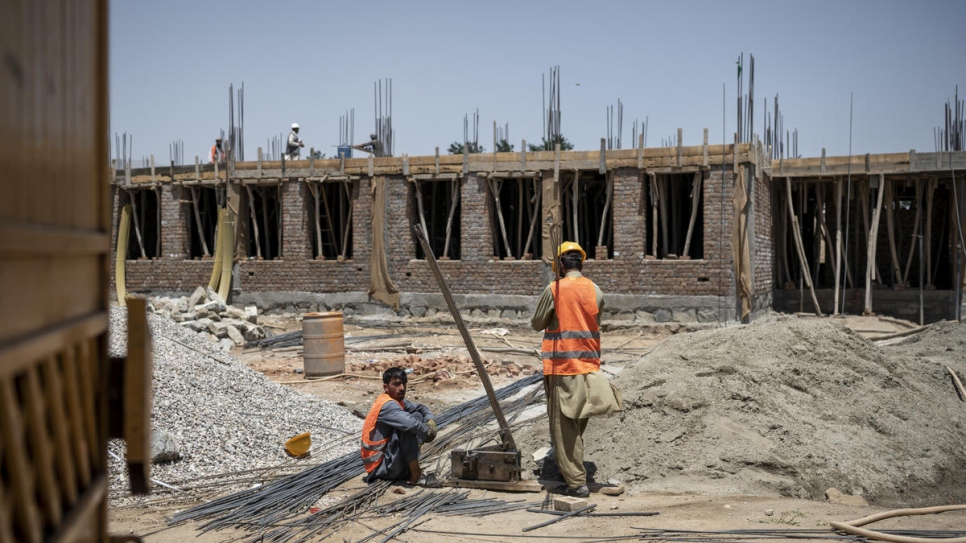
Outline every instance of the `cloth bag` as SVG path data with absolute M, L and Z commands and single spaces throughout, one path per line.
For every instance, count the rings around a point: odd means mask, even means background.
M 621 410 L 623 398 L 619 390 L 611 384 L 602 372 L 598 371 L 593 373 L 569 376 L 555 376 L 553 380 L 556 384 L 556 390 L 561 412 L 565 416 L 572 419 L 582 419 L 594 416 L 607 415 Z

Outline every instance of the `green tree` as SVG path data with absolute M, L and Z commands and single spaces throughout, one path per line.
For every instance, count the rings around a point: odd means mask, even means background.
M 560 143 L 561 150 L 573 150 L 573 145 L 563 134 L 554 137 L 552 142 L 550 142 L 545 138 L 541 138 L 542 141 L 540 145 L 528 144 L 529 151 L 533 152 L 540 151 L 551 151 L 555 149 L 556 144 Z
M 505 138 L 496 143 L 496 152 L 513 152 L 514 148 L 514 145 L 509 143 Z
M 316 150 L 314 153 L 313 158 L 316 159 L 322 159 L 326 158 L 326 155 L 320 151 Z
M 452 142 L 448 148 L 448 154 L 464 154 L 464 144 L 459 142 Z M 481 153 L 486 152 L 484 148 L 478 144 L 474 142 L 468 142 L 467 145 L 468 152 L 471 154 Z

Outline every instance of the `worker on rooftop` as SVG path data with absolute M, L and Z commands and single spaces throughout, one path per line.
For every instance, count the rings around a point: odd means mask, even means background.
M 382 157 L 386 156 L 382 142 L 378 140 L 377 135 L 374 133 L 370 135 L 370 141 L 360 144 L 351 146 L 352 148 L 372 153 L 376 157 Z
M 222 139 L 219 138 L 215 140 L 215 144 L 211 147 L 210 152 L 209 160 L 211 164 L 219 163 L 222 164 L 226 162 L 226 157 L 223 148 Z
M 432 413 L 426 406 L 405 399 L 408 378 L 405 370 L 399 366 L 386 369 L 382 376 L 384 393 L 377 397 L 363 424 L 361 443 L 361 454 L 369 483 L 379 479 L 393 481 L 404 480 L 411 484 L 429 487 L 440 485 L 434 474 L 424 476 L 419 465 L 420 444 L 432 442 L 436 436 L 436 423 Z
M 560 245 L 553 268 L 560 277 L 548 285 L 539 299 L 531 321 L 534 330 L 544 330 L 542 349 L 544 383 L 551 438 L 557 466 L 567 485 L 563 493 L 583 498 L 589 495 L 586 470 L 583 463 L 584 442 L 582 437 L 590 416 L 606 414 L 620 410 L 620 395 L 599 371 L 601 354 L 600 331 L 600 316 L 604 303 L 602 291 L 594 282 L 582 276 L 582 264 L 586 256 L 584 250 L 576 242 L 565 242 Z
M 291 127 L 291 131 L 288 136 L 285 155 L 285 160 L 298 160 L 300 157 L 300 148 L 304 147 L 304 144 L 298 134 L 299 134 L 300 127 L 298 123 L 292 123 Z

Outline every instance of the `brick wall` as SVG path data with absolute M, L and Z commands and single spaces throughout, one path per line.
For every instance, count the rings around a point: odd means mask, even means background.
M 708 171 L 703 186 L 704 239 L 703 260 L 645 260 L 644 255 L 647 226 L 641 213 L 642 183 L 637 168 L 620 168 L 614 171 L 614 196 L 612 204 L 614 236 L 613 260 L 593 261 L 593 248 L 589 246 L 585 272 L 608 293 L 635 295 L 727 296 L 733 293 L 730 242 L 732 215 L 731 198 L 732 174 L 730 169 Z M 244 292 L 286 291 L 326 293 L 363 292 L 368 291 L 372 238 L 372 196 L 369 178 L 353 181 L 352 259 L 345 262 L 311 260 L 311 197 L 302 180 L 282 180 L 281 194 L 283 227 L 282 258 L 271 261 L 240 260 L 240 289 Z M 536 295 L 541 291 L 546 274 L 542 261 L 494 261 L 487 194 L 480 179 L 470 174 L 461 183 L 461 260 L 439 262 L 453 294 Z M 162 192 L 162 258 L 154 261 L 128 261 L 127 278 L 129 291 L 189 291 L 209 279 L 213 262 L 185 260 L 187 238 L 186 205 L 180 203 L 181 187 L 165 186 Z M 410 194 L 412 186 L 403 176 L 376 177 L 374 182 L 386 181 L 386 239 L 390 277 L 403 293 L 439 293 L 439 289 L 426 261 L 415 259 L 415 242 L 411 225 L 416 215 Z M 770 201 L 766 198 L 755 201 L 764 208 L 758 212 L 757 236 L 770 237 Z M 756 259 L 756 276 L 767 280 L 755 289 L 770 288 L 771 254 Z M 771 250 L 771 240 L 760 239 L 761 249 Z M 115 216 L 119 201 L 115 192 Z M 760 194 L 767 194 L 767 187 L 761 187 Z

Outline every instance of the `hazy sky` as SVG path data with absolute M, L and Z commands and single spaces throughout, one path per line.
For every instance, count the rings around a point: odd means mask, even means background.
M 463 138 L 463 115 L 480 110 L 480 144 L 492 151 L 493 122 L 509 127 L 509 139 L 518 151 L 521 139 L 538 142 L 543 130 L 541 77 L 553 66 L 561 67 L 562 132 L 579 149 L 596 150 L 607 133 L 606 107 L 623 101 L 624 147 L 631 147 L 631 122 L 648 118 L 648 147 L 655 147 L 683 127 L 683 145 L 701 145 L 703 128 L 709 128 L 711 144 L 732 140 L 736 125 L 736 59 L 744 52 L 746 76 L 750 54 L 755 56 L 755 132 L 763 133 L 763 107 L 778 95 L 786 131 L 797 129 L 800 155 L 848 155 L 850 93 L 854 95 L 852 150 L 854 154 L 934 150 L 933 129 L 943 123 L 943 106 L 961 84 L 961 98 L 966 97 L 966 1 L 900 2 L 891 0 L 794 2 L 746 1 L 612 1 L 540 0 L 319 2 L 315 1 L 259 2 L 250 0 L 141 2 L 114 0 L 110 9 L 110 91 L 112 132 L 134 134 L 134 157 L 151 155 L 166 163 L 170 141 L 183 140 L 187 163 L 204 156 L 219 131 L 228 128 L 228 86 L 245 87 L 245 154 L 250 160 L 267 140 L 298 121 L 305 144 L 333 156 L 339 135 L 339 116 L 354 107 L 356 144 L 374 130 L 373 82 L 392 78 L 396 154 L 429 155 Z

